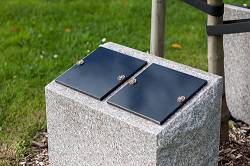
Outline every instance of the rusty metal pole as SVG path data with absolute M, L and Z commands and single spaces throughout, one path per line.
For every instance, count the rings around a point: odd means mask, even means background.
M 151 23 L 151 32 L 150 49 L 150 53 L 157 56 L 162 57 L 164 57 L 164 46 L 165 20 L 165 8 L 166 8 L 165 4 L 165 0 L 152 0 L 152 4 Z

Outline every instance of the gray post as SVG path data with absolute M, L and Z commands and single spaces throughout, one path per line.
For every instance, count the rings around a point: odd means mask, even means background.
M 223 40 L 223 36 L 208 36 L 208 71 L 211 73 L 219 75 L 224 77 L 224 59 Z M 224 87 L 222 101 L 221 120 L 221 142 L 222 144 L 228 140 L 229 139 L 228 137 L 229 133 L 228 128 L 229 112 L 227 107 L 225 95 L 225 89 Z M 208 25 L 214 25 L 222 23 L 223 19 L 223 17 L 216 17 L 209 15 L 208 16 Z M 208 4 L 216 6 L 217 4 L 218 6 L 223 4 L 223 0 L 208 0 Z
M 164 38 L 165 20 L 165 0 L 152 0 L 152 5 L 151 28 L 151 32 L 150 49 L 150 53 L 157 56 L 162 57 L 164 57 Z

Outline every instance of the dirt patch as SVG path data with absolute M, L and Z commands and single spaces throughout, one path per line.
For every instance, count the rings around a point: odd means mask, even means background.
M 11 147 L 10 145 L 3 143 L 5 142 L 0 141 L 0 165 L 12 165 L 16 163 L 16 150 L 15 146 L 12 145 Z
M 29 154 L 23 159 L 19 162 L 19 166 L 45 166 L 49 165 L 48 158 L 48 140 L 47 133 L 45 132 L 38 132 L 34 138 L 31 143 L 31 150 Z

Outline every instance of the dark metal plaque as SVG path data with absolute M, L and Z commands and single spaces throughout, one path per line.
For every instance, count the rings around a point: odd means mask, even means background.
M 151 64 L 147 69 L 137 76 L 136 80 L 132 81 L 124 87 L 108 100 L 108 103 L 121 108 L 157 123 L 161 124 L 167 119 L 175 112 L 187 101 L 207 83 L 207 81 L 168 68 L 155 64 Z
M 72 67 L 67 71 L 56 79 L 56 83 L 57 82 L 73 89 L 81 92 L 91 96 L 100 100 L 102 100 L 108 95 L 115 89 L 129 78 L 139 70 L 145 66 L 147 62 L 127 55 L 123 54 L 101 47 L 100 47 L 88 56 Z

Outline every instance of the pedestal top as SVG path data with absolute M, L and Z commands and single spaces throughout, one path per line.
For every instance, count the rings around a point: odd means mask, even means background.
M 51 91 L 59 95 L 61 95 L 74 102 L 81 104 L 86 110 L 97 111 L 102 114 L 104 114 L 120 121 L 122 121 L 140 129 L 146 132 L 157 135 L 161 132 L 166 128 L 171 126 L 172 121 L 177 117 L 183 112 L 188 109 L 192 109 L 196 102 L 202 99 L 204 93 L 210 88 L 218 84 L 221 84 L 222 78 L 218 76 L 187 66 L 180 64 L 167 60 L 136 50 L 123 46 L 113 43 L 107 43 L 100 46 L 106 48 L 137 58 L 149 62 L 143 69 L 143 70 L 135 74 L 133 78 L 137 77 L 141 73 L 151 64 L 163 66 L 174 70 L 179 71 L 207 81 L 207 84 L 197 93 L 188 101 L 174 114 L 161 125 L 155 123 L 131 113 L 124 110 L 111 105 L 106 102 L 111 98 L 122 88 L 128 84 L 128 80 L 123 84 L 115 91 L 108 96 L 102 101 L 96 99 L 57 83 L 53 81 L 46 86 L 46 90 Z M 219 94 L 219 96 L 221 92 L 214 92 Z

